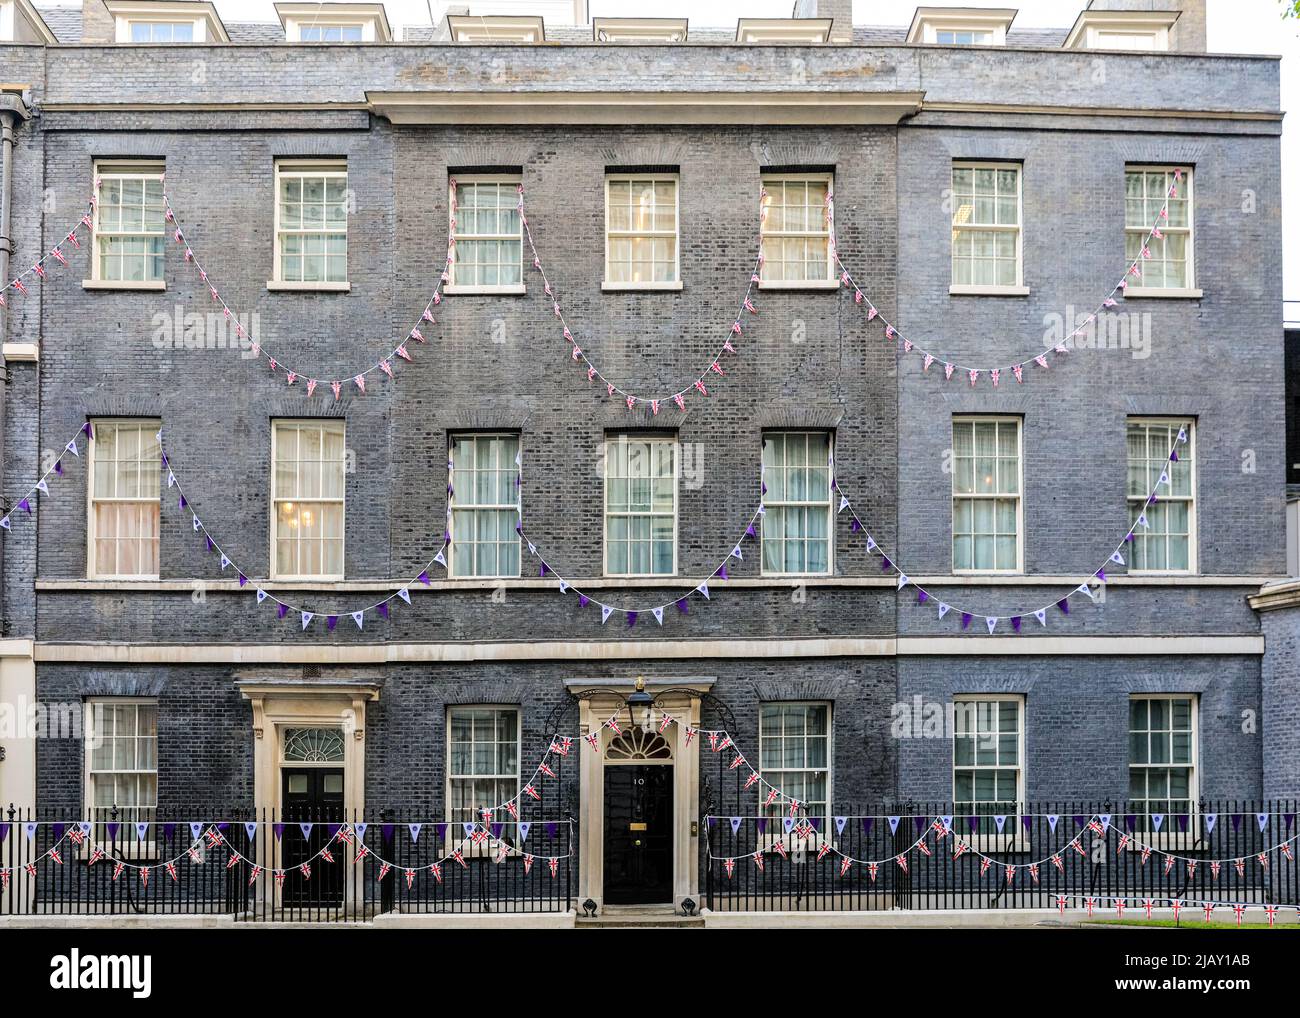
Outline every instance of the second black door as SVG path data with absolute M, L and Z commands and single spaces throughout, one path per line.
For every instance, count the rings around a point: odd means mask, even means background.
M 610 904 L 656 904 L 672 902 L 672 879 L 673 767 L 669 765 L 617 765 L 604 768 L 605 827 L 604 842 L 604 900 Z

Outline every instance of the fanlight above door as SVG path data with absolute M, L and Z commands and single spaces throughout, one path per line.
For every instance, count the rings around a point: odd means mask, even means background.
M 630 727 L 614 738 L 609 745 L 607 752 L 607 759 L 619 761 L 671 760 L 673 756 L 672 749 L 666 740 L 656 732 L 646 732 L 642 727 Z

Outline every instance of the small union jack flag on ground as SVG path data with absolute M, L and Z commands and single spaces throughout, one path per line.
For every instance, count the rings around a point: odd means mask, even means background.
M 1268 917 L 1268 922 L 1271 929 L 1274 925 L 1278 908 L 1276 905 L 1264 905 L 1264 909 Z
M 1085 898 L 1085 903 L 1089 916 L 1091 917 L 1097 902 L 1095 897 L 1089 896 Z
M 1150 919 L 1151 917 L 1154 906 L 1154 901 L 1150 898 L 1145 898 L 1143 901 L 1143 910 L 1144 908 L 1146 918 Z
M 1063 894 L 1058 894 L 1056 899 L 1059 912 L 1063 915 L 1067 904 L 1067 897 Z
M 1206 902 L 1202 905 L 1206 920 L 1208 923 L 1211 919 L 1212 914 L 1215 907 L 1214 903 Z

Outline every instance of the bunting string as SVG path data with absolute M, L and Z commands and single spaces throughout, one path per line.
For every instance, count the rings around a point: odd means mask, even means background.
M 724 355 L 737 353 L 732 340 L 742 336 L 744 331 L 743 321 L 745 314 L 758 315 L 752 296 L 763 262 L 761 248 L 751 268 L 748 281 L 736 314 L 729 320 L 727 334 L 702 371 L 685 386 L 653 396 L 641 395 L 608 378 L 579 344 L 564 312 L 559 296 L 547 274 L 535 243 L 530 221 L 525 209 L 523 184 L 517 188 L 519 197 L 517 208 L 532 258 L 532 267 L 542 277 L 544 294 L 551 300 L 553 316 L 557 319 L 563 338 L 569 343 L 571 359 L 585 368 L 588 381 L 593 383 L 598 381 L 605 387 L 607 397 L 623 399 L 629 412 L 639 404 L 649 407 L 653 417 L 671 403 L 684 413 L 686 397 L 697 395 L 706 398 L 709 394 L 706 382 L 712 375 L 725 376 L 722 361 Z M 453 223 L 456 210 L 454 198 L 452 209 Z M 452 180 L 452 192 L 454 196 L 456 182 Z
M 414 324 L 389 350 L 385 356 L 348 374 L 332 377 L 291 366 L 264 346 L 259 336 L 251 335 L 235 310 L 231 307 L 196 253 L 164 189 L 163 198 L 165 220 L 171 229 L 175 245 L 183 247 L 183 261 L 192 266 L 200 282 L 207 288 L 212 302 L 220 307 L 225 320 L 233 322 L 238 338 L 250 340 L 250 348 L 255 356 L 266 361 L 272 374 L 282 374 L 289 388 L 301 380 L 306 396 L 312 397 L 320 384 L 327 384 L 335 402 L 340 399 L 345 386 L 354 391 L 364 394 L 369 376 L 381 373 L 392 380 L 397 361 L 413 362 L 410 343 L 424 344 L 428 340 L 421 329 L 437 324 L 432 310 L 442 302 L 442 287 L 447 283 L 452 260 L 450 240 L 446 259 L 437 283 Z
M 15 510 L 20 510 L 30 517 L 33 511 L 33 504 L 39 494 L 50 495 L 49 483 L 51 478 L 61 478 L 65 471 L 63 464 L 64 455 L 68 453 L 79 458 L 80 454 L 77 444 L 77 435 L 85 435 L 88 441 L 92 434 L 92 425 L 87 420 L 64 446 L 52 464 L 17 502 L 5 508 L 4 515 L 0 517 L 0 529 L 7 531 L 12 529 L 12 515 Z
M 87 210 L 51 249 L 12 279 L 0 286 L 0 308 L 7 308 L 9 298 L 15 293 L 26 296 L 29 292 L 28 286 L 33 278 L 43 281 L 48 278 L 48 269 L 56 264 L 62 267 L 69 267 L 68 255 L 62 250 L 65 243 L 75 251 L 82 249 L 82 232 L 88 240 L 93 228 L 92 214 L 95 206 L 95 199 L 93 195 L 88 202 Z
M 1049 357 L 1068 353 L 1070 343 L 1093 327 L 1099 315 L 1113 307 L 1125 296 L 1131 279 L 1141 279 L 1141 262 L 1151 258 L 1150 243 L 1164 238 L 1159 225 L 1168 219 L 1169 202 L 1178 195 L 1178 184 L 1182 178 L 1182 170 L 1174 170 L 1174 178 L 1136 257 L 1130 261 L 1121 278 L 1094 309 L 1073 331 L 1034 355 L 1019 361 L 997 366 L 973 366 L 918 344 L 908 338 L 887 318 L 854 279 L 841 258 L 836 235 L 832 232 L 830 243 L 832 254 L 842 285 L 853 290 L 854 303 L 865 308 L 868 322 L 878 319 L 884 330 L 884 339 L 895 342 L 903 354 L 914 354 L 921 359 L 924 373 L 935 363 L 943 366 L 945 380 L 950 380 L 955 372 L 965 376 L 972 387 L 985 377 L 996 387 L 1006 374 L 1010 373 L 1017 383 L 1023 383 L 1024 369 L 1034 366 L 1046 370 L 1049 366 Z M 833 232 L 833 197 L 828 193 L 825 203 L 825 221 Z

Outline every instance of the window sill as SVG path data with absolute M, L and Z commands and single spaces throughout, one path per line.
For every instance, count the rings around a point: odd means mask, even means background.
M 1147 298 L 1166 299 L 1202 299 L 1203 291 L 1198 288 L 1155 288 L 1128 286 L 1124 293 L 1125 299 L 1143 299 Z
M 1026 286 L 989 286 L 955 285 L 949 287 L 949 294 L 957 296 L 992 296 L 1015 297 L 1028 296 L 1031 290 Z
M 125 281 L 89 279 L 83 281 L 82 285 L 85 290 L 130 291 L 166 291 L 166 280 Z
M 617 292 L 664 291 L 679 291 L 683 289 L 683 283 L 679 281 L 659 283 L 635 283 L 602 281 L 601 288 L 603 292 Z
M 451 284 L 445 285 L 442 290 L 443 295 L 500 296 L 524 295 L 526 291 L 526 285 L 522 283 L 517 285 L 501 286 L 480 286 L 468 285 L 462 286 Z
M 350 282 L 300 282 L 269 280 L 266 284 L 266 290 L 274 292 L 310 292 L 343 293 L 350 292 Z
M 838 279 L 832 280 L 794 281 L 776 281 L 762 280 L 757 284 L 759 291 L 799 291 L 803 290 L 812 291 L 831 291 L 838 290 L 841 285 Z

